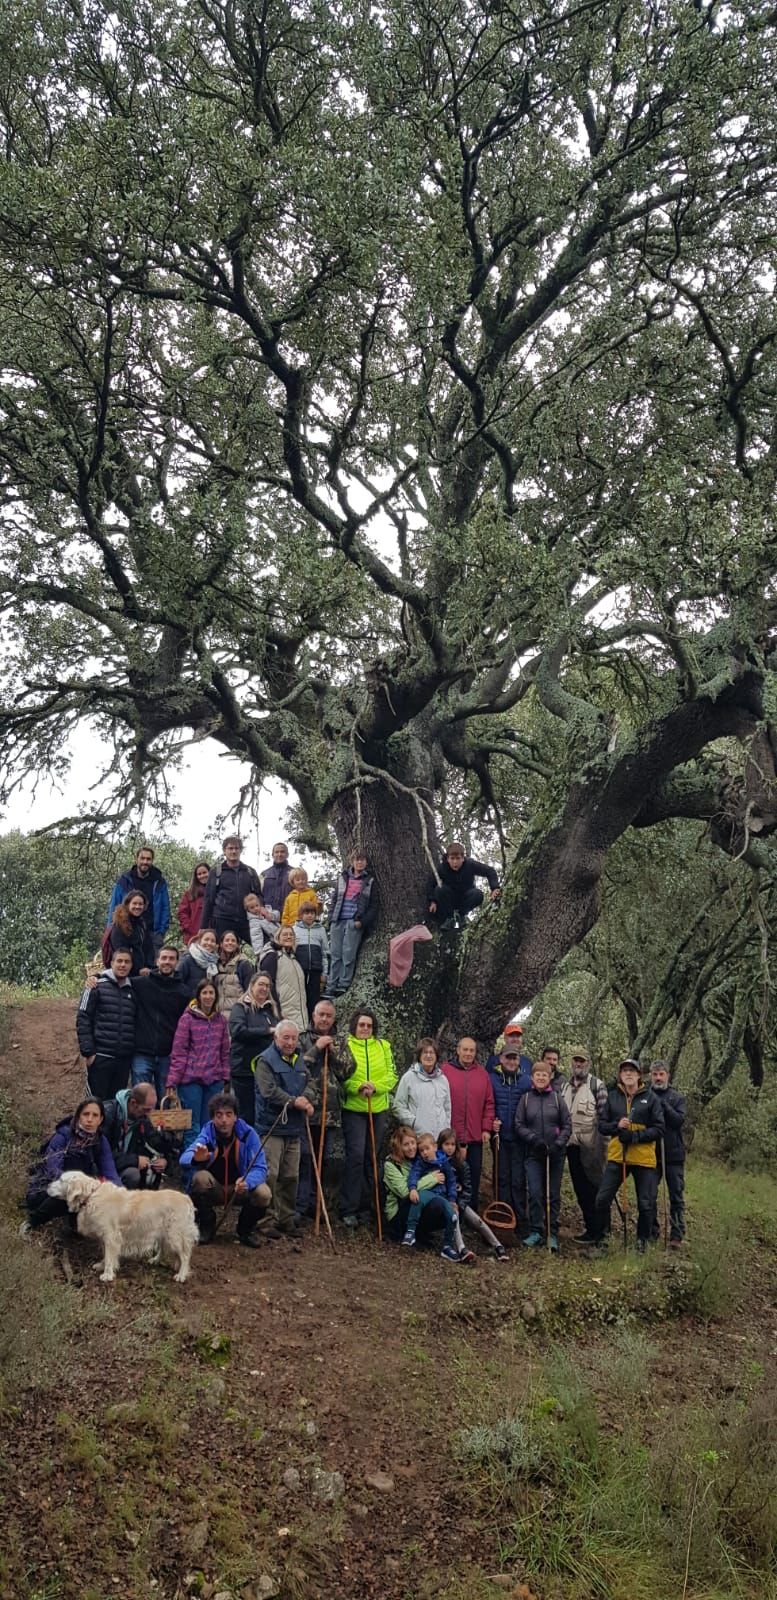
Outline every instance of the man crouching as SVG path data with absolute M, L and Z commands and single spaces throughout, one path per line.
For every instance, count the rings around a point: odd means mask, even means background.
M 270 1202 L 271 1192 L 267 1181 L 267 1162 L 256 1131 L 237 1115 L 237 1102 L 230 1093 L 217 1093 L 209 1103 L 209 1120 L 201 1129 L 194 1144 L 185 1149 L 180 1158 L 197 1218 L 201 1244 L 210 1243 L 217 1229 L 216 1207 L 228 1205 L 233 1196 L 239 1212 L 236 1234 L 239 1243 L 255 1249 L 259 1243 L 253 1230 L 264 1214 Z

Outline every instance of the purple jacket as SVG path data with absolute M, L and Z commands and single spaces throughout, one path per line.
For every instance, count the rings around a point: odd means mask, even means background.
M 72 1131 L 70 1118 L 59 1123 L 55 1131 L 41 1152 L 42 1159 L 31 1169 L 31 1180 L 27 1195 L 35 1195 L 46 1191 L 49 1184 L 60 1177 L 64 1172 L 75 1171 L 119 1185 L 121 1181 L 118 1174 L 109 1142 L 104 1133 L 100 1132 L 90 1144 L 80 1145 Z
M 177 1085 L 198 1082 L 206 1085 L 224 1081 L 230 1077 L 230 1045 L 227 1019 L 218 1011 L 206 1017 L 193 1000 L 178 1022 L 173 1042 L 167 1084 L 168 1089 Z

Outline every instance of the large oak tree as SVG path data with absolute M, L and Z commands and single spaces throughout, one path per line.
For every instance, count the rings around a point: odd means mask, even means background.
M 4 670 L 0 725 L 9 779 L 65 760 L 71 730 L 85 717 L 102 729 L 115 761 L 114 820 L 160 786 L 186 741 L 207 736 L 297 792 L 300 837 L 319 849 L 364 838 L 379 873 L 383 937 L 421 914 L 441 799 L 459 774 L 498 827 L 505 796 L 524 795 L 524 819 L 499 908 L 483 916 L 455 951 L 420 966 L 430 1025 L 447 1019 L 487 1036 L 536 991 L 595 921 L 606 853 L 625 831 L 674 816 L 705 818 L 719 845 L 770 871 L 775 747 L 765 713 L 775 629 L 774 214 L 777 165 L 775 12 L 764 0 L 567 0 L 425 0 L 321 4 L 316 1 L 24 0 L 1 23 L 3 167 L 0 209 Z

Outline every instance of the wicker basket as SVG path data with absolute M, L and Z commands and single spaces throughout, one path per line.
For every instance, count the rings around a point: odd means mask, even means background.
M 149 1119 L 156 1128 L 174 1132 L 189 1130 L 192 1124 L 192 1111 L 181 1106 L 176 1096 L 170 1095 L 164 1097 L 159 1108 L 149 1114 Z

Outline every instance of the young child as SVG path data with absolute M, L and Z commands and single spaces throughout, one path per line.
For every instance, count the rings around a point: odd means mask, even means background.
M 315 1006 L 321 997 L 329 967 L 329 942 L 325 928 L 318 918 L 315 905 L 310 901 L 302 905 L 299 917 L 293 928 L 296 941 L 295 955 L 304 972 L 308 1011 L 311 1018 Z
M 285 899 L 281 919 L 281 926 L 293 926 L 299 920 L 303 905 L 309 902 L 313 905 L 317 915 L 323 910 L 323 904 L 316 892 L 309 884 L 307 870 L 298 867 L 289 874 L 290 889 Z
M 434 1137 L 430 1134 L 422 1133 L 417 1138 L 417 1154 L 411 1165 L 408 1177 L 408 1188 L 411 1205 L 408 1215 L 405 1235 L 401 1241 L 404 1246 L 413 1247 L 416 1241 L 416 1229 L 423 1209 L 433 1197 L 442 1204 L 446 1217 L 444 1244 L 440 1254 L 443 1259 L 454 1262 L 460 1261 L 460 1253 L 454 1244 L 456 1225 L 458 1214 L 456 1178 L 447 1156 L 436 1148 Z M 423 1177 L 434 1174 L 435 1169 L 440 1176 L 435 1187 L 419 1190 L 418 1185 Z
M 260 955 L 267 943 L 272 942 L 277 932 L 277 923 L 270 919 L 270 915 L 255 893 L 249 893 L 244 898 L 243 903 L 247 916 L 251 946 L 255 954 Z
M 492 1249 L 497 1261 L 506 1262 L 508 1258 L 506 1250 L 489 1227 L 473 1209 L 469 1203 L 471 1196 L 471 1179 L 466 1158 L 466 1147 L 457 1138 L 453 1128 L 445 1128 L 438 1136 L 438 1149 L 447 1159 L 453 1170 L 456 1181 L 459 1218 L 457 1228 L 456 1244 L 459 1251 L 459 1260 L 469 1263 L 474 1260 L 474 1254 L 466 1249 L 461 1231 L 461 1220 L 466 1221 Z

